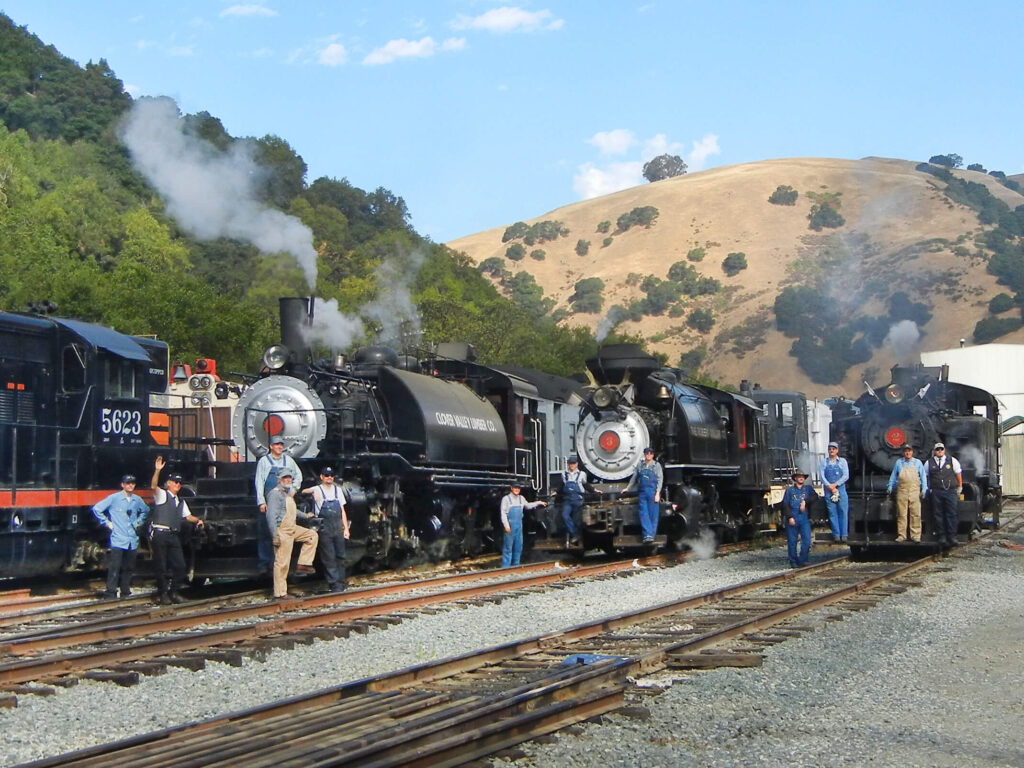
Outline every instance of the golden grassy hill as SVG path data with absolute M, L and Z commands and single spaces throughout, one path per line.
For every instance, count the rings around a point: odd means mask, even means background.
M 885 315 L 885 297 L 898 290 L 932 307 L 932 318 L 922 329 L 916 350 L 899 362 L 917 361 L 915 351 L 956 346 L 962 337 L 969 341 L 976 322 L 986 315 L 989 298 L 1007 289 L 997 284 L 975 252 L 973 237 L 983 230 L 973 210 L 953 203 L 940 191 L 946 185 L 929 175 L 915 170 L 915 162 L 880 158 L 853 160 L 804 158 L 771 160 L 701 171 L 569 205 L 526 221 L 560 220 L 570 231 L 568 236 L 528 248 L 545 250 L 544 260 L 505 261 L 510 271 L 528 271 L 558 307 L 566 307 L 577 280 L 597 276 L 605 282 L 602 314 L 573 314 L 561 322 L 597 328 L 610 307 L 644 297 L 638 286 L 626 284 L 630 274 L 666 278 L 670 266 L 696 247 L 706 248 L 706 258 L 693 265 L 701 274 L 719 279 L 727 290 L 719 295 L 688 300 L 687 307 L 711 309 L 716 325 L 705 335 L 686 327 L 685 317 L 655 316 L 617 326 L 621 330 L 655 340 L 649 347 L 667 353 L 673 365 L 685 351 L 705 343 L 709 349 L 701 372 L 732 386 L 747 378 L 767 388 L 799 389 L 815 396 L 860 395 L 865 371 L 874 384 L 888 383 L 888 369 L 899 356 L 890 344 L 878 349 L 869 363 L 851 368 L 841 386 L 812 383 L 788 353 L 793 341 L 775 330 L 773 304 L 779 291 L 790 283 L 823 281 L 840 317 Z M 505 226 L 451 241 L 448 246 L 469 256 L 478 264 L 491 257 L 503 257 L 509 243 L 501 243 Z M 814 232 L 807 224 L 812 201 L 808 194 L 838 194 L 845 226 Z M 614 233 L 617 217 L 641 205 L 657 207 L 659 215 L 653 226 Z M 763 326 L 763 341 L 752 352 L 736 352 L 724 335 L 746 322 L 747 327 Z M 1012 208 L 1024 203 L 1024 197 L 979 172 L 955 171 L 964 178 L 981 183 Z M 800 193 L 795 206 L 772 205 L 766 201 L 778 185 L 789 185 Z M 730 278 L 722 271 L 722 260 L 731 252 L 744 252 L 749 267 Z M 603 221 L 612 221 L 612 243 L 604 247 L 596 226 Z M 1024 329 L 998 339 L 1007 343 L 1024 343 Z M 581 258 L 574 250 L 579 239 L 590 240 L 589 253 Z

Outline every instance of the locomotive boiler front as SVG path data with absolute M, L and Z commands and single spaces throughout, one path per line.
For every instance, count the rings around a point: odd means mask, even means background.
M 271 437 L 282 437 L 287 453 L 296 459 L 318 457 L 320 443 L 327 434 L 327 419 L 324 404 L 318 393 L 301 380 L 291 376 L 277 375 L 258 380 L 243 392 L 233 412 L 231 430 L 232 438 L 244 461 L 254 461 L 267 452 Z

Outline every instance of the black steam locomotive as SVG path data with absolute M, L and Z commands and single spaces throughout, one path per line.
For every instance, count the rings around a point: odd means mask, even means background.
M 647 446 L 652 447 L 664 470 L 664 490 L 661 494 L 657 546 L 679 548 L 708 528 L 721 539 L 746 535 L 770 521 L 766 498 L 771 480 L 771 460 L 767 437 L 768 423 L 760 407 L 747 397 L 711 387 L 690 384 L 682 371 L 666 367 L 634 345 L 606 345 L 586 363 L 598 387 L 589 392 L 581 409 L 575 445 L 582 466 L 596 488 L 584 504 L 581 515 L 581 548 L 615 549 L 641 547 L 642 541 L 636 501 L 619 495 L 631 477 Z M 540 525 L 534 525 L 535 547 L 551 546 L 551 539 L 564 538 L 549 521 L 546 538 Z
M 948 454 L 958 459 L 963 469 L 963 496 L 959 503 L 959 539 L 967 539 L 983 526 L 998 527 L 1002 501 L 998 459 L 999 435 L 998 401 L 992 394 L 978 388 L 948 381 L 948 367 L 893 367 L 891 383 L 880 392 L 870 390 L 851 403 L 846 402 L 834 407 L 830 436 L 841 445 L 840 453 L 848 458 L 851 477 L 847 487 L 850 500 L 849 541 L 854 556 L 894 545 L 896 534 L 895 506 L 885 493 L 891 472 L 904 444 L 913 446 L 916 457 L 927 463 L 934 443 L 944 443 Z M 920 544 L 905 543 L 901 547 L 936 548 L 929 501 L 922 502 L 923 535 Z

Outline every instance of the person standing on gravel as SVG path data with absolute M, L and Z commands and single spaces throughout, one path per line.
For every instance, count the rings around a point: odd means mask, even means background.
M 285 468 L 290 469 L 294 478 L 301 480 L 301 472 L 295 460 L 286 454 L 283 438 L 279 434 L 271 437 L 269 443 L 269 452 L 260 458 L 256 465 L 255 484 L 256 499 L 260 514 L 257 519 L 257 569 L 261 574 L 271 572 L 276 559 L 271 534 L 267 526 L 267 508 L 266 495 L 278 485 L 278 473 Z
M 941 442 L 934 445 L 933 454 L 928 463 L 928 487 L 931 491 L 931 499 L 933 514 L 935 535 L 939 546 L 945 549 L 956 546 L 959 517 L 958 503 L 963 490 L 962 468 L 959 461 L 954 457 L 947 455 L 945 446 Z
M 581 522 L 580 517 L 588 478 L 587 473 L 579 469 L 578 457 L 573 455 L 568 457 L 567 462 L 568 468 L 562 472 L 562 517 L 571 544 L 577 546 L 580 542 L 580 530 Z
M 344 555 L 346 539 L 350 538 L 350 528 L 345 508 L 344 493 L 335 482 L 334 470 L 326 466 L 320 473 L 320 484 L 302 490 L 301 493 L 312 495 L 314 506 L 314 517 L 319 518 L 321 522 L 321 527 L 318 532 L 318 541 L 317 550 L 331 592 L 338 592 L 346 590 Z
M 914 456 L 914 449 L 909 443 L 902 446 L 903 457 L 896 460 L 886 488 L 891 498 L 895 492 L 896 515 L 897 521 L 895 542 L 905 542 L 908 534 L 911 542 L 920 542 L 922 529 L 921 520 L 921 502 L 928 492 L 928 480 L 925 468 L 922 462 Z
M 810 508 L 817 495 L 811 486 L 805 484 L 808 476 L 806 472 L 797 471 L 792 474 L 794 484 L 786 489 L 782 502 L 782 511 L 787 538 L 789 563 L 793 568 L 808 564 L 811 538 Z
M 187 504 L 181 496 L 183 477 L 173 472 L 166 477 L 165 489 L 159 486 L 160 474 L 165 465 L 164 459 L 159 455 L 155 460 L 155 467 L 151 482 L 153 493 L 153 504 L 150 522 L 150 544 L 153 560 L 153 565 L 158 589 L 157 602 L 164 605 L 185 602 L 177 590 L 186 584 L 186 568 L 180 535 L 181 521 L 185 519 L 201 528 L 205 525 L 202 520 L 192 514 Z
M 301 573 L 314 573 L 313 563 L 318 541 L 318 534 L 310 529 L 297 525 L 298 511 L 294 500 L 293 475 L 292 469 L 284 468 L 277 473 L 278 485 L 266 495 L 266 517 L 275 552 L 275 558 L 273 568 L 273 596 L 279 600 L 287 597 L 287 579 L 294 542 L 298 541 L 302 544 L 296 570 Z
M 121 477 L 121 490 L 110 495 L 96 503 L 91 510 L 98 522 L 110 531 L 106 588 L 103 599 L 116 599 L 119 585 L 121 599 L 131 596 L 130 584 L 133 577 L 139 544 L 137 528 L 143 524 L 149 514 L 149 507 L 139 496 L 135 495 L 136 477 L 130 473 Z
M 819 469 L 819 476 L 824 486 L 824 496 L 829 518 L 833 541 L 837 543 L 845 543 L 848 536 L 848 524 L 849 502 L 846 485 L 850 478 L 848 463 L 846 459 L 839 456 L 839 444 L 831 441 L 828 445 L 828 457 L 822 460 Z
M 504 531 L 502 554 L 502 568 L 520 564 L 523 541 L 523 515 L 525 510 L 537 507 L 547 507 L 546 502 L 540 501 L 528 502 L 521 496 L 521 486 L 517 483 L 510 485 L 510 493 L 504 496 L 501 501 L 500 508 L 501 521 Z

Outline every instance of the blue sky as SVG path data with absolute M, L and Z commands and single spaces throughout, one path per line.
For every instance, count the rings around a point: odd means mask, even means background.
M 694 170 L 779 157 L 894 157 L 917 160 L 948 152 L 1010 175 L 1024 171 L 1024 97 L 1019 70 L 1024 4 L 1018 1 L 960 2 L 943 1 L 633 2 L 492 2 L 485 0 L 400 1 L 229 0 L 0 0 L 0 10 L 78 63 L 105 58 L 133 95 L 167 95 L 185 112 L 209 111 L 235 136 L 277 135 L 287 140 L 309 165 L 308 182 L 320 176 L 344 178 L 367 191 L 382 185 L 406 200 L 416 230 L 438 242 L 537 216 L 562 205 L 639 184 L 643 162 L 660 153 L 679 154 Z

